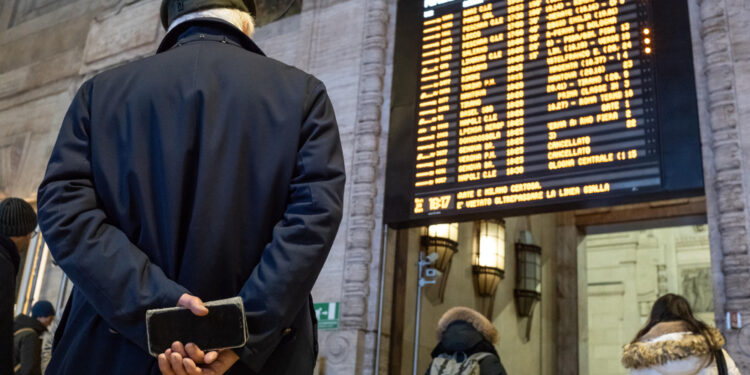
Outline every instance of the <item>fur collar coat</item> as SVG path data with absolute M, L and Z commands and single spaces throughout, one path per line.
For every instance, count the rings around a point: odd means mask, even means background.
M 625 346 L 621 363 L 629 370 L 631 375 L 719 375 L 713 355 L 705 338 L 690 331 L 684 322 L 665 322 L 658 324 L 637 341 Z M 741 375 L 737 367 L 726 351 L 722 351 L 726 360 L 729 375 Z M 725 341 L 720 332 L 713 328 L 709 328 L 713 340 L 723 346 Z

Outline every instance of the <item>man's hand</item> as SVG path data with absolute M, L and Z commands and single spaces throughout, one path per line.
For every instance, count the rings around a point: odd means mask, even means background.
M 191 343 L 184 346 L 179 342 L 174 342 L 171 348 L 158 356 L 158 365 L 163 375 L 194 375 L 198 374 L 207 375 L 219 375 L 223 374 L 231 368 L 239 359 L 238 355 L 230 350 L 224 350 L 219 352 L 213 351 L 205 353 L 195 345 Z M 205 306 L 200 298 L 187 294 L 183 294 L 176 305 L 189 309 L 194 314 L 198 316 L 204 316 L 210 312 Z
M 178 301 L 177 306 L 189 309 L 192 313 L 198 316 L 204 316 L 208 314 L 209 310 L 205 306 L 202 300 L 198 297 L 190 295 L 185 293 L 186 294 L 182 294 Z
M 157 357 L 160 370 L 163 375 L 220 375 L 229 370 L 239 358 L 236 353 L 230 350 L 224 350 L 219 352 L 213 351 L 205 353 L 196 346 L 190 343 L 183 347 L 182 343 L 176 342 L 171 347 Z

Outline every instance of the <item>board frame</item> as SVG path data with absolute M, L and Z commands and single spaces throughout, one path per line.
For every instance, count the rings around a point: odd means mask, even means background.
M 581 196 L 567 202 L 536 203 L 532 206 L 507 208 L 490 207 L 471 212 L 443 214 L 439 212 L 412 219 L 414 161 L 417 153 L 412 144 L 416 136 L 417 103 L 420 41 L 422 22 L 422 1 L 398 0 L 390 114 L 384 207 L 384 223 L 395 228 L 410 227 L 445 222 L 455 222 L 592 208 L 698 196 L 704 195 L 703 171 L 698 111 L 688 5 L 686 0 L 651 0 L 653 25 L 655 93 L 660 159 L 661 186 L 658 190 L 608 193 L 602 197 Z

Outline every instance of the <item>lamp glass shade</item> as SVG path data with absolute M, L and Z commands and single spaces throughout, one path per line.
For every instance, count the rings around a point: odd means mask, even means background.
M 486 220 L 478 223 L 479 229 L 477 233 L 478 238 L 475 243 L 474 265 L 484 267 L 489 267 L 505 271 L 505 230 L 502 222 Z
M 541 261 L 541 257 L 540 253 L 533 251 L 519 249 L 517 252 L 518 265 L 517 276 L 517 289 L 530 291 L 541 292 L 541 276 L 542 272 Z
M 434 238 L 438 238 L 447 239 L 458 243 L 458 223 L 447 223 L 445 224 L 439 224 L 431 225 L 427 227 L 423 227 L 422 235 Z

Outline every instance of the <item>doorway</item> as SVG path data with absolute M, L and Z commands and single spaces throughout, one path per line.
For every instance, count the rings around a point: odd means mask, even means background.
M 711 271 L 710 250 L 707 225 L 686 225 L 671 227 L 616 232 L 588 233 L 579 246 L 579 269 L 585 276 L 585 282 L 578 288 L 584 288 L 579 295 L 583 307 L 580 311 L 581 331 L 580 366 L 581 374 L 612 375 L 627 375 L 627 371 L 620 362 L 623 345 L 629 343 L 648 318 L 651 307 L 657 298 L 667 293 L 681 294 L 690 302 L 696 317 L 711 325 L 715 324 L 714 315 L 713 284 Z

